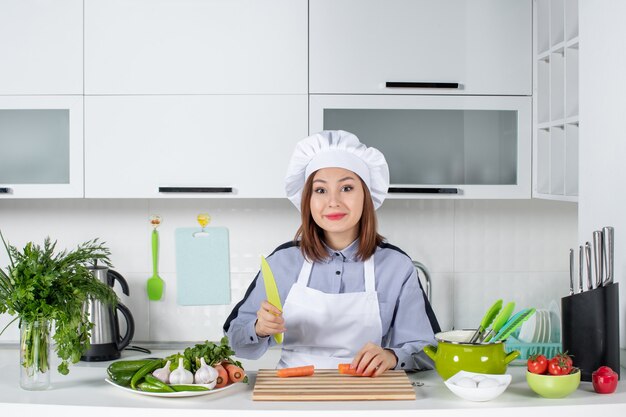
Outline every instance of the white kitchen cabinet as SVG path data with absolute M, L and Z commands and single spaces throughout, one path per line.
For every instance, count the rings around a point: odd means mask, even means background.
M 85 94 L 307 94 L 307 0 L 301 0 L 107 0 L 85 0 Z
M 421 198 L 531 198 L 531 122 L 532 106 L 530 97 L 475 96 L 377 95 L 310 95 L 310 132 L 339 129 L 355 133 L 363 143 L 381 150 L 389 163 L 390 175 L 390 198 L 410 199 Z
M 316 0 L 310 2 L 310 93 L 315 94 L 333 93 L 356 94 L 457 94 L 480 95 L 532 95 L 532 0 Z M 409 87 L 389 88 L 387 82 L 413 83 Z M 432 88 L 434 83 L 459 83 L 458 89 L 444 85 L 439 88 Z
M 579 120 L 578 114 L 579 104 L 578 94 L 579 64 L 578 0 L 534 0 L 535 37 L 534 54 L 535 76 L 533 88 L 535 97 L 534 112 L 534 168 L 533 197 L 537 198 L 575 202 L 578 198 Z
M 83 0 L 1 0 L 0 5 L 0 95 L 40 95 L 83 94 Z
M 121 96 L 85 96 L 85 197 L 91 198 L 246 197 L 258 198 L 273 197 L 284 197 L 284 178 L 288 162 L 296 142 L 307 136 L 307 95 L 294 95 Z
M 0 96 L 0 199 L 13 198 L 44 198 L 83 197 L 83 96 Z

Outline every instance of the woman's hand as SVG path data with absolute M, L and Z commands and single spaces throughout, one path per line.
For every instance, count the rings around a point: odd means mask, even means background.
M 395 368 L 397 362 L 397 358 L 393 351 L 383 348 L 375 344 L 368 342 L 357 354 L 354 358 L 350 366 L 355 369 L 358 375 L 375 377 L 380 375 L 387 370 Z
M 284 327 L 284 321 L 281 311 L 267 301 L 263 301 L 260 308 L 257 312 L 257 320 L 255 324 L 255 331 L 258 337 L 264 337 L 284 332 L 286 330 Z

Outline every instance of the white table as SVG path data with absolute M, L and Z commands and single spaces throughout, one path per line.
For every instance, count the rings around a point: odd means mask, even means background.
M 479 403 L 462 400 L 449 391 L 434 371 L 410 374 L 410 380 L 424 382 L 423 386 L 415 388 L 417 397 L 416 401 L 277 402 L 254 402 L 251 398 L 257 369 L 273 368 L 278 359 L 279 350 L 271 350 L 258 361 L 242 360 L 250 379 L 249 384 L 241 384 L 226 391 L 198 397 L 180 398 L 156 398 L 125 392 L 104 382 L 107 367 L 111 362 L 80 362 L 70 367 L 70 374 L 64 377 L 56 372 L 56 363 L 53 364 L 52 387 L 45 391 L 24 391 L 19 386 L 19 358 L 17 345 L 0 345 L 0 416 L 51 415 L 69 417 L 131 416 L 136 417 L 181 417 L 196 416 L 211 417 L 226 416 L 230 417 L 249 416 L 380 416 L 381 412 L 387 417 L 390 411 L 395 416 L 522 416 L 527 417 L 551 416 L 583 417 L 623 415 L 626 411 L 626 383 L 621 380 L 616 393 L 608 395 L 599 395 L 594 392 L 591 383 L 582 382 L 578 390 L 565 399 L 545 399 L 534 394 L 525 382 L 525 367 L 511 366 L 508 371 L 513 377 L 512 383 L 500 397 L 489 402 Z M 182 345 L 179 349 L 153 350 L 152 356 L 125 351 L 121 359 L 137 359 L 149 356 L 164 357 L 183 349 Z

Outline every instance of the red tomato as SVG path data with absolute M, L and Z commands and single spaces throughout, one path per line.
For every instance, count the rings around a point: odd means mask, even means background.
M 532 373 L 538 374 L 542 374 L 546 373 L 548 366 L 548 362 L 547 358 L 543 355 L 539 354 L 535 354 L 530 356 L 527 362 L 528 371 Z
M 565 375 L 569 374 L 572 370 L 573 366 L 573 362 L 571 358 L 565 353 L 559 353 L 549 360 L 548 365 L 548 372 L 553 375 Z

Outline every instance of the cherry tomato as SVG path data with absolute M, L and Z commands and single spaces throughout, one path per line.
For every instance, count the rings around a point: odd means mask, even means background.
M 547 372 L 548 366 L 548 360 L 544 355 L 540 354 L 535 354 L 530 356 L 527 362 L 528 371 L 532 373 L 539 374 L 543 374 Z
M 565 353 L 559 353 L 549 360 L 548 365 L 548 372 L 552 375 L 568 375 L 572 371 L 573 367 L 573 362 L 570 356 Z

